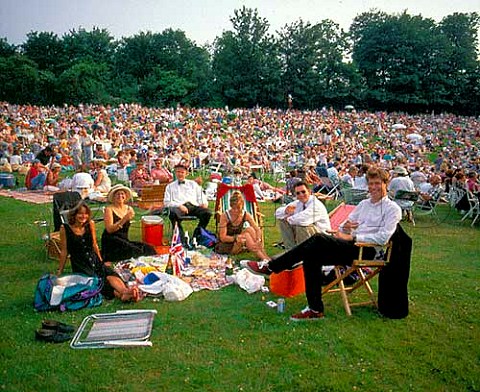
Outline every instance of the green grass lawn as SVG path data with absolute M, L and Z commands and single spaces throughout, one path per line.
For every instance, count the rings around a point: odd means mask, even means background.
M 51 205 L 34 205 L 0 197 L 0 215 L 2 226 L 0 241 L 0 268 L 4 277 L 0 292 L 1 319 L 0 364 L 0 389 L 7 391 L 313 391 L 480 391 L 479 274 L 480 239 L 478 226 L 472 229 L 468 222 L 460 222 L 460 215 L 443 205 L 438 217 L 418 217 L 416 227 L 404 224 L 414 243 L 410 280 L 410 315 L 402 320 L 383 319 L 371 308 L 354 308 L 352 317 L 346 317 L 340 298 L 336 296 L 325 297 L 326 319 L 314 323 L 294 324 L 289 321 L 290 313 L 299 311 L 306 303 L 303 295 L 286 300 L 286 313 L 280 314 L 264 305 L 275 295 L 258 293 L 250 295 L 233 285 L 217 292 L 203 291 L 192 294 L 186 301 L 175 303 L 148 299 L 138 304 L 124 304 L 116 300 L 104 302 L 101 307 L 66 313 L 35 313 L 32 303 L 35 286 L 42 273 L 56 270 L 56 263 L 46 258 L 33 221 L 40 219 L 51 220 Z M 54 318 L 77 326 L 88 314 L 132 308 L 157 309 L 151 340 L 154 347 L 146 348 L 94 350 L 73 350 L 67 344 L 47 344 L 34 341 L 34 332 L 44 318 Z M 273 219 L 275 204 L 263 203 L 260 210 L 266 215 L 265 235 L 268 253 L 273 255 L 279 251 L 271 245 L 280 238 Z M 140 239 L 140 218 L 131 230 L 131 239 Z

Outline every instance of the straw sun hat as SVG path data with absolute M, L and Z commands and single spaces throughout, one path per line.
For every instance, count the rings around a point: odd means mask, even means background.
M 127 195 L 127 199 L 131 199 L 132 197 L 132 193 L 131 189 L 122 184 L 118 184 L 113 187 L 112 187 L 107 196 L 107 199 L 109 203 L 113 203 L 114 196 L 116 192 L 120 191 L 124 191 Z

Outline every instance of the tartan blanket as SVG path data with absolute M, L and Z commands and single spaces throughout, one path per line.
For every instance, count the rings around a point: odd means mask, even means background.
M 42 191 L 19 191 L 0 189 L 0 196 L 9 197 L 18 200 L 30 203 L 39 204 L 53 203 L 53 197 L 51 193 L 48 194 Z

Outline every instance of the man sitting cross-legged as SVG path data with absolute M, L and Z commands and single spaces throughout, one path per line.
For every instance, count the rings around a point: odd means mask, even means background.
M 299 244 L 307 239 L 315 233 L 325 233 L 331 229 L 328 213 L 323 203 L 312 194 L 306 182 L 298 181 L 294 186 L 294 193 L 297 199 L 285 206 L 280 207 L 276 210 L 275 215 L 278 220 L 284 246 L 288 250 Z
M 303 261 L 306 294 L 308 305 L 304 310 L 291 316 L 291 321 L 317 320 L 324 317 L 324 307 L 322 299 L 322 265 L 351 265 L 353 261 L 358 255 L 358 248 L 354 242 L 374 243 L 380 245 L 386 244 L 396 229 L 398 223 L 401 219 L 401 209 L 397 204 L 389 199 L 387 195 L 388 173 L 379 168 L 371 167 L 366 176 L 370 198 L 360 202 L 341 226 L 339 231 L 332 235 L 321 233 L 315 234 L 308 239 L 289 251 L 278 256 L 267 262 L 247 262 L 246 267 L 253 273 L 265 275 L 269 275 L 273 272 L 277 273 L 290 268 L 300 261 Z M 374 247 L 366 247 L 364 251 L 364 257 L 374 257 L 376 252 Z

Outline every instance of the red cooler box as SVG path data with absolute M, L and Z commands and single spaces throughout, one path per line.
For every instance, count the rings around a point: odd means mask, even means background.
M 143 216 L 141 220 L 142 226 L 142 241 L 153 246 L 163 246 L 163 218 L 156 216 Z

